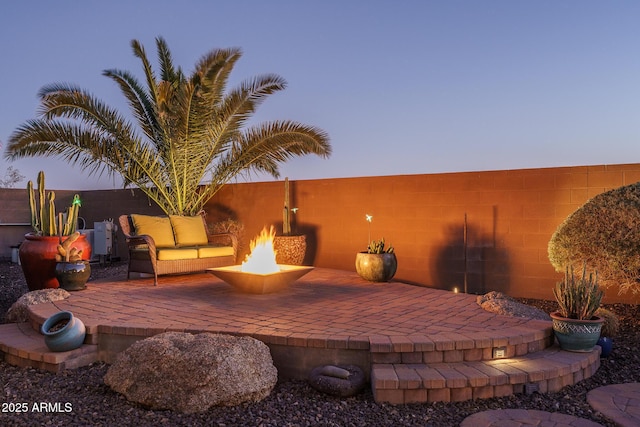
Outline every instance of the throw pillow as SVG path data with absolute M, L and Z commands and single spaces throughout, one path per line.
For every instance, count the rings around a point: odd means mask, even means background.
M 188 246 L 193 246 L 205 245 L 209 244 L 204 222 L 201 216 L 184 216 L 170 215 L 170 219 L 174 234 L 176 243 L 176 245 L 181 247 Z
M 150 235 L 154 240 L 156 247 L 174 247 L 175 244 L 173 232 L 169 218 L 165 217 L 132 214 L 131 217 L 137 235 Z

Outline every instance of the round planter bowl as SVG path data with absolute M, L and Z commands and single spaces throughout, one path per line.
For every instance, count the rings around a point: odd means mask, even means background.
M 611 338 L 607 337 L 600 337 L 597 343 L 601 348 L 602 350 L 601 357 L 609 357 L 613 349 L 613 342 Z
M 61 288 L 68 291 L 76 291 L 86 289 L 86 285 L 91 273 L 91 268 L 88 261 L 80 261 L 76 262 L 58 262 L 56 265 L 55 274 Z
M 559 312 L 552 312 L 550 315 L 552 319 L 554 333 L 559 343 L 560 347 L 564 350 L 575 352 L 591 352 L 598 341 L 604 319 L 599 317 L 595 317 L 591 320 L 581 320 L 565 318 L 561 316 Z
M 373 282 L 387 282 L 393 278 L 397 269 L 397 259 L 395 253 L 374 254 L 370 254 L 366 252 L 360 252 L 356 254 L 356 259 L 355 263 L 356 271 L 363 279 Z
M 45 343 L 50 350 L 54 352 L 59 352 L 70 351 L 80 347 L 84 341 L 86 333 L 86 329 L 84 323 L 79 319 L 73 316 L 71 312 L 65 311 L 61 311 L 47 318 L 41 327 L 41 331 L 44 336 Z M 66 321 L 66 325 L 52 330 L 57 324 Z

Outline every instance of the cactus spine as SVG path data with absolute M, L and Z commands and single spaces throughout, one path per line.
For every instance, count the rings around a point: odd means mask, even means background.
M 40 170 L 37 180 L 37 189 L 34 189 L 33 182 L 29 181 L 27 185 L 32 228 L 36 234 L 44 236 L 69 235 L 75 231 L 78 217 L 78 213 L 80 205 L 80 199 L 78 194 L 74 195 L 72 204 L 67 210 L 67 218 L 64 227 L 62 227 L 62 221 L 58 220 L 56 215 L 55 200 L 55 194 L 52 190 L 47 194 L 45 188 L 45 179 L 44 172 Z

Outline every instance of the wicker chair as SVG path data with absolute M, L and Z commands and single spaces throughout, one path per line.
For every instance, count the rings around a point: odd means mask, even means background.
M 209 234 L 203 212 L 201 215 L 207 231 L 207 237 L 210 246 L 220 247 L 227 246 L 233 248 L 233 255 L 217 256 L 203 258 L 160 260 L 157 256 L 158 252 L 153 238 L 148 235 L 137 235 L 130 215 L 123 215 L 119 217 L 119 223 L 128 247 L 129 256 L 127 280 L 132 272 L 140 273 L 153 274 L 154 278 L 154 286 L 158 285 L 158 275 L 191 273 L 204 271 L 208 268 L 235 265 L 238 245 L 236 237 L 230 233 Z

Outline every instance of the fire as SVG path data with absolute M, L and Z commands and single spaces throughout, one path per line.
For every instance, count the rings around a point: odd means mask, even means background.
M 276 252 L 273 247 L 273 241 L 276 234 L 273 225 L 268 232 L 265 226 L 260 234 L 256 238 L 250 242 L 250 252 L 247 256 L 241 267 L 241 271 L 259 274 L 269 274 L 281 271 L 276 262 Z

